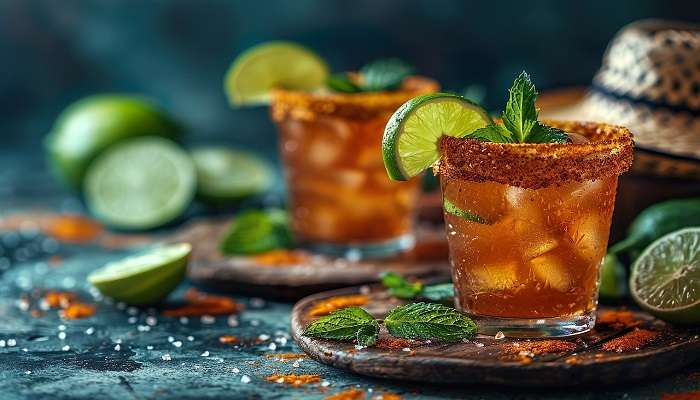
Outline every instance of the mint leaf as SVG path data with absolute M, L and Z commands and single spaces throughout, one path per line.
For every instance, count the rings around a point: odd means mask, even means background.
M 480 128 L 465 137 L 472 139 L 488 142 L 501 143 L 513 143 L 513 139 L 511 133 L 502 125 L 492 125 L 487 125 L 486 127 Z
M 502 115 L 504 125 L 513 135 L 516 142 L 524 143 L 532 128 L 536 125 L 538 117 L 538 112 L 535 106 L 535 101 L 537 97 L 537 93 L 534 85 L 531 81 L 529 75 L 523 71 L 516 79 L 509 90 L 509 96 L 505 110 Z
M 462 218 L 475 222 L 482 224 L 487 224 L 487 221 L 483 218 L 467 210 L 461 209 L 455 205 L 448 199 L 444 197 L 443 202 L 443 207 L 444 211 L 448 213 L 456 216 Z
M 444 283 L 442 284 L 437 284 L 425 286 L 422 291 L 420 295 L 421 297 L 435 302 L 452 301 L 454 298 L 454 285 L 451 283 Z
M 568 143 L 569 137 L 566 132 L 560 129 L 548 126 L 538 122 L 537 123 L 530 132 L 527 138 L 527 143 Z
M 288 248 L 292 246 L 293 242 L 286 211 L 278 209 L 268 210 L 247 210 L 238 214 L 220 241 L 219 248 L 222 253 L 228 255 L 235 255 L 242 254 L 247 255 L 259 253 L 281 248 Z
M 312 322 L 305 328 L 304 335 L 309 337 L 318 338 L 340 340 L 348 340 L 357 339 L 360 344 L 367 345 L 362 343 L 375 343 L 379 330 L 379 326 L 374 317 L 364 310 L 358 307 L 348 307 L 334 312 L 326 316 L 320 318 Z
M 382 275 L 382 284 L 389 289 L 389 292 L 392 296 L 403 299 L 412 299 L 422 292 L 423 287 L 420 282 L 410 282 L 399 274 L 392 272 L 387 272 Z
M 393 90 L 399 88 L 405 78 L 413 73 L 413 67 L 398 59 L 380 59 L 366 65 L 361 68 L 360 73 L 362 78 L 360 88 L 365 91 L 378 91 Z
M 360 88 L 349 78 L 348 74 L 344 73 L 339 73 L 331 75 L 327 80 L 326 84 L 329 88 L 337 92 L 346 93 L 355 93 L 360 91 Z
M 420 339 L 424 340 L 435 339 L 446 342 L 453 342 L 472 337 L 476 332 L 476 325 L 471 319 L 452 308 L 440 304 L 430 303 L 414 303 L 395 308 L 384 318 L 384 323 L 387 329 L 392 336 L 411 339 Z

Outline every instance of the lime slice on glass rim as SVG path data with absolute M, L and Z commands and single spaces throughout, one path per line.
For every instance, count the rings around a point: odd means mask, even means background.
M 295 43 L 280 41 L 273 41 L 258 45 L 240 54 L 234 61 L 224 77 L 224 89 L 228 97 L 230 104 L 235 106 L 265 104 L 269 103 L 270 90 L 276 87 L 298 90 L 310 90 L 323 86 L 329 76 L 329 69 L 326 63 L 312 51 Z
M 222 147 L 209 146 L 194 149 L 191 153 L 197 173 L 198 195 L 204 200 L 215 203 L 233 202 L 247 197 L 261 194 L 270 189 L 274 181 L 274 172 L 269 163 L 263 159 L 249 152 Z
M 683 324 L 697 324 L 700 320 L 700 226 L 676 231 L 660 238 L 648 246 L 636 260 L 632 267 L 630 281 L 630 290 L 633 297 L 639 306 L 660 318 L 672 322 Z
M 93 272 L 88 277 L 88 282 L 94 286 L 104 295 L 126 303 L 136 305 L 153 304 L 165 298 L 184 279 L 188 260 L 192 247 L 187 243 L 180 243 L 156 248 L 138 255 L 128 257 L 118 261 L 112 262 Z
M 149 229 L 161 226 L 174 220 L 183 214 L 193 199 L 196 189 L 196 175 L 194 165 L 189 156 L 172 141 L 157 137 L 139 137 L 120 142 L 98 157 L 88 168 L 84 189 L 87 206 L 94 215 L 108 225 L 120 229 Z
M 463 137 L 478 129 L 493 123 L 487 111 L 477 104 L 459 95 L 444 93 L 434 93 L 416 97 L 403 104 L 392 116 L 385 128 L 382 146 L 382 152 L 385 165 L 388 174 L 391 179 L 403 181 L 412 178 L 431 166 L 439 159 L 439 139 L 444 135 L 456 137 Z

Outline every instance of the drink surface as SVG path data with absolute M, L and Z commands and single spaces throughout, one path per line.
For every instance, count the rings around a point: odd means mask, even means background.
M 617 176 L 579 183 L 574 182 L 537 189 L 527 189 L 494 182 L 477 182 L 441 176 L 442 195 L 457 207 L 482 217 L 484 224 L 446 212 L 445 219 L 458 308 L 473 315 L 507 318 L 548 318 L 585 315 L 595 309 L 599 282 L 599 267 L 606 250 L 617 185 Z
M 411 232 L 419 187 L 419 179 L 404 183 L 391 181 L 386 174 L 380 150 L 383 130 L 390 116 L 390 111 L 367 118 L 351 118 L 334 115 L 318 115 L 310 120 L 287 118 L 278 122 L 280 137 L 280 150 L 285 167 L 292 221 L 296 237 L 303 242 L 348 243 L 379 242 L 396 238 Z

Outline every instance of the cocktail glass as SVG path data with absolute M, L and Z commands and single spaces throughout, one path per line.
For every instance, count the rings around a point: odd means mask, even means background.
M 380 149 L 384 127 L 392 114 L 401 104 L 418 95 L 438 91 L 437 82 L 425 78 L 408 77 L 399 90 L 387 92 L 372 92 L 351 94 L 333 93 L 317 93 L 276 89 L 272 94 L 272 118 L 278 126 L 280 151 L 284 166 L 289 197 L 290 216 L 295 237 L 301 244 L 321 252 L 353 259 L 384 257 L 412 247 L 414 243 L 413 226 L 419 191 L 419 178 L 406 183 L 393 182 L 387 177 Z
M 585 332 L 592 328 L 595 322 L 601 263 L 606 251 L 616 192 L 618 176 L 630 167 L 633 145 L 630 133 L 626 128 L 601 124 L 547 121 L 547 124 L 582 136 L 572 144 L 502 144 L 444 137 L 440 141 L 441 159 L 435 169 L 439 175 L 445 207 L 444 213 L 458 309 L 474 317 L 482 333 L 524 337 L 563 336 Z

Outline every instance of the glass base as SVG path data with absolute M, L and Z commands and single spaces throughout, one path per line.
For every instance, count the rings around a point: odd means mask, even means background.
M 499 318 L 495 317 L 471 316 L 477 324 L 479 333 L 481 334 L 494 336 L 501 332 L 507 337 L 520 338 L 529 338 L 562 337 L 576 335 L 587 332 L 592 329 L 595 324 L 595 312 L 593 311 L 586 315 L 571 317 L 548 318 L 538 319 Z
M 396 238 L 382 242 L 338 244 L 336 243 L 305 243 L 304 247 L 314 252 L 347 259 L 351 261 L 357 261 L 367 259 L 376 259 L 389 258 L 414 247 L 415 243 L 415 238 L 413 234 L 407 234 Z

